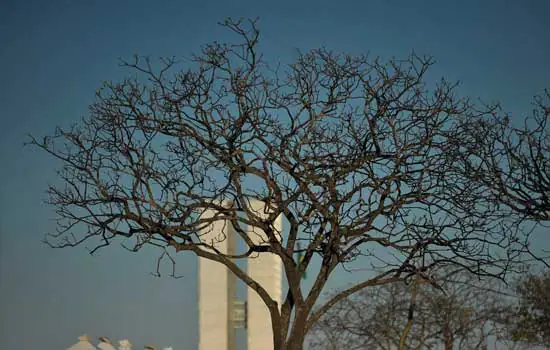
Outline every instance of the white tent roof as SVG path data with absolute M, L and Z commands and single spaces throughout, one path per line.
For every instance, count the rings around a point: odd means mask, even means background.
M 132 344 L 128 341 L 130 340 L 124 339 L 126 340 L 120 340 L 119 343 L 119 350 L 131 350 Z
M 91 344 L 88 337 L 85 335 L 79 337 L 79 342 L 70 347 L 69 350 L 97 350 L 96 347 Z
M 98 344 L 98 348 L 102 350 L 116 350 L 114 346 L 107 340 L 109 339 L 101 339 L 100 343 Z

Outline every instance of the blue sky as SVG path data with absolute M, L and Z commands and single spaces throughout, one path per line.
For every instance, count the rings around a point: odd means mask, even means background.
M 97 88 L 103 80 L 116 80 L 126 73 L 117 67 L 117 58 L 137 54 L 157 56 L 187 55 L 198 50 L 199 45 L 215 40 L 224 41 L 230 37 L 215 23 L 228 16 L 259 17 L 266 59 L 290 61 L 296 48 L 305 50 L 323 45 L 334 50 L 385 56 L 402 56 L 412 51 L 435 56 L 437 63 L 430 76 L 462 81 L 461 93 L 490 100 L 501 100 L 507 111 L 520 115 L 529 112 L 531 96 L 550 86 L 550 24 L 547 20 L 549 1 L 476 0 L 446 1 L 310 1 L 213 1 L 67 0 L 25 1 L 5 0 L 0 3 L 0 74 L 3 83 L 0 98 L 2 125 L 0 129 L 0 329 L 0 347 L 59 349 L 69 347 L 81 333 L 131 339 L 139 348 L 145 342 L 173 346 L 177 349 L 194 349 L 197 341 L 196 302 L 196 262 L 191 256 L 179 258 L 178 272 L 186 277 L 176 280 L 165 277 L 158 279 L 147 274 L 154 269 L 155 255 L 150 249 L 134 255 L 115 246 L 91 258 L 83 247 L 61 250 L 48 249 L 41 242 L 42 234 L 53 227 L 54 211 L 42 203 L 46 185 L 55 181 L 55 167 L 51 159 L 37 150 L 22 147 L 26 134 L 44 135 L 51 133 L 56 125 L 67 126 L 84 116 Z M 330 284 L 335 286 L 353 279 L 351 275 L 339 274 Z

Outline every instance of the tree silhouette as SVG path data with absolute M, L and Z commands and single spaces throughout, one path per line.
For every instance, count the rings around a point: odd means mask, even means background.
M 501 342 L 507 342 L 507 349 L 523 349 L 524 343 L 510 341 L 509 332 L 510 321 L 517 315 L 514 306 L 512 294 L 501 281 L 490 279 L 480 279 L 475 275 L 463 271 L 448 275 L 444 269 L 438 272 L 438 280 L 445 293 L 420 280 L 414 280 L 409 284 L 400 282 L 363 290 L 341 301 L 319 320 L 310 335 L 312 349 L 352 349 L 390 350 L 397 349 L 445 349 L 482 350 L 487 349 L 489 336 L 495 337 Z
M 471 152 L 464 155 L 464 168 L 476 182 L 482 180 L 487 188 L 487 200 L 506 206 L 513 214 L 521 214 L 524 218 L 540 222 L 550 221 L 550 132 L 548 123 L 550 116 L 550 93 L 547 89 L 543 94 L 534 97 L 532 117 L 526 119 L 522 127 L 513 126 L 509 117 L 495 118 L 486 122 L 472 127 L 472 133 L 477 133 L 479 142 L 471 148 Z
M 275 349 L 301 349 L 306 333 L 331 306 L 362 288 L 416 278 L 432 281 L 431 270 L 444 264 L 482 276 L 503 278 L 525 254 L 529 233 L 522 232 L 496 205 L 478 205 L 487 196 L 485 184 L 466 175 L 459 162 L 463 157 L 463 143 L 475 148 L 477 137 L 471 125 L 482 125 L 496 108 L 476 105 L 466 98 L 457 97 L 456 84 L 441 80 L 429 85 L 424 76 L 434 60 L 413 53 L 404 59 L 389 60 L 335 53 L 323 48 L 297 54 L 295 62 L 284 67 L 267 63 L 258 48 L 260 36 L 256 21 L 228 20 L 221 24 L 240 38 L 237 43 L 214 43 L 204 46 L 199 54 L 187 59 L 164 58 L 158 64 L 140 56 L 123 63 L 134 75 L 117 83 L 107 82 L 99 91 L 87 117 L 70 128 L 57 128 L 55 135 L 41 139 L 32 137 L 30 142 L 57 158 L 63 164 L 58 174 L 63 184 L 49 187 L 50 200 L 59 217 L 58 230 L 45 238 L 52 247 L 67 247 L 94 241 L 93 252 L 114 242 L 117 237 L 135 242 L 129 249 L 137 251 L 146 244 L 161 248 L 161 257 L 172 259 L 174 253 L 188 252 L 223 264 L 263 299 L 271 314 Z M 281 260 L 289 288 L 281 306 L 258 284 L 235 261 L 257 254 L 276 254 Z M 329 277 L 338 266 L 360 260 L 373 270 L 372 278 L 361 281 L 314 308 Z M 220 219 L 231 224 L 247 248 L 231 256 L 220 252 L 215 243 L 201 239 L 201 232 Z M 248 238 L 246 226 L 264 232 L 266 239 L 259 244 Z M 250 208 L 250 199 L 263 200 L 267 210 L 260 215 Z M 303 290 L 301 282 L 306 269 L 313 284 L 309 291 Z M 272 224 L 280 215 L 285 219 L 283 232 L 275 231 Z M 299 265 L 294 258 L 299 241 L 303 255 Z M 310 263 L 315 255 L 322 261 L 318 270 Z M 205 210 L 212 210 L 216 215 L 200 217 Z

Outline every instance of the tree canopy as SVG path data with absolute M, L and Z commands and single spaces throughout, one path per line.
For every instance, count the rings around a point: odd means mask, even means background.
M 497 106 L 488 106 L 458 95 L 456 84 L 445 80 L 426 82 L 426 73 L 434 62 L 431 57 L 412 54 L 406 58 L 384 60 L 366 55 L 339 54 L 324 48 L 298 53 L 294 63 L 284 66 L 268 62 L 258 50 L 260 35 L 256 21 L 228 20 L 221 24 L 239 38 L 235 43 L 210 43 L 189 59 L 164 58 L 157 62 L 139 57 L 122 63 L 133 74 L 120 82 L 106 82 L 99 90 L 87 116 L 70 128 L 58 127 L 54 135 L 30 141 L 59 160 L 61 185 L 49 187 L 50 200 L 59 218 L 57 231 L 47 235 L 46 241 L 53 247 L 75 246 L 87 241 L 94 244 L 93 252 L 121 238 L 134 244 L 128 248 L 136 252 L 145 245 L 157 246 L 163 258 L 186 252 L 223 264 L 261 297 L 270 311 L 276 349 L 301 349 L 306 332 L 338 301 L 363 288 L 416 278 L 438 285 L 430 271 L 442 265 L 484 276 L 504 278 L 528 252 L 529 232 L 522 231 L 488 192 L 485 178 L 471 176 L 466 155 L 488 144 L 478 131 L 489 126 L 489 120 L 499 120 Z M 279 255 L 289 288 L 281 306 L 276 304 L 262 286 L 249 277 L 236 262 L 258 253 Z M 359 261 L 372 270 L 372 277 L 358 282 L 314 309 L 330 275 L 339 265 Z M 220 219 L 232 225 L 247 248 L 232 255 L 220 253 L 214 242 L 202 239 L 201 231 Z M 266 240 L 256 243 L 246 233 L 250 226 L 265 233 Z M 267 210 L 260 215 L 250 208 L 250 199 L 263 200 Z M 302 277 L 306 269 L 314 284 L 308 292 L 302 288 Z M 281 215 L 285 219 L 282 233 L 274 229 L 273 222 Z M 312 271 L 312 257 L 319 256 L 321 267 Z M 217 215 L 202 217 L 204 210 L 213 210 Z M 295 261 L 294 253 L 303 253 L 300 264 Z
M 510 337 L 509 330 L 518 314 L 515 307 L 515 298 L 510 289 L 501 281 L 493 279 L 481 279 L 469 272 L 447 273 L 445 269 L 438 271 L 438 280 L 444 292 L 420 280 L 415 280 L 410 283 L 399 282 L 363 290 L 339 302 L 317 322 L 310 335 L 312 349 L 350 349 L 366 349 L 381 350 L 404 349 L 440 349 L 483 350 L 495 339 L 501 344 L 507 344 L 506 349 L 525 349 L 525 342 L 515 340 Z

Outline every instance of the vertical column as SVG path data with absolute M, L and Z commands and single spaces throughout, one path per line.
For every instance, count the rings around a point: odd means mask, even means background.
M 273 341 L 272 324 L 268 308 L 253 289 L 248 288 L 248 350 L 273 350 Z M 280 306 L 282 297 L 282 289 L 281 285 L 282 275 L 281 261 L 278 255 L 268 253 L 258 253 L 248 258 L 248 272 L 249 276 L 265 288 L 273 300 L 275 300 Z M 258 228 L 252 227 L 248 227 L 248 235 L 254 243 L 268 242 L 265 233 Z M 256 200 L 250 200 L 251 209 L 260 217 L 266 215 L 264 202 Z M 274 231 L 281 233 L 282 227 L 282 218 L 280 215 L 274 223 Z
M 233 301 L 235 297 L 236 277 L 222 264 L 205 259 L 199 257 L 199 281 L 198 285 L 199 295 L 199 350 L 235 350 L 235 330 L 232 323 Z M 213 244 L 221 253 L 233 254 L 235 250 L 235 234 L 231 224 L 222 220 L 217 220 L 201 231 L 201 240 L 206 243 Z M 200 217 L 205 218 L 213 218 L 217 211 L 207 210 Z M 231 202 L 227 201 L 223 205 L 231 206 Z

